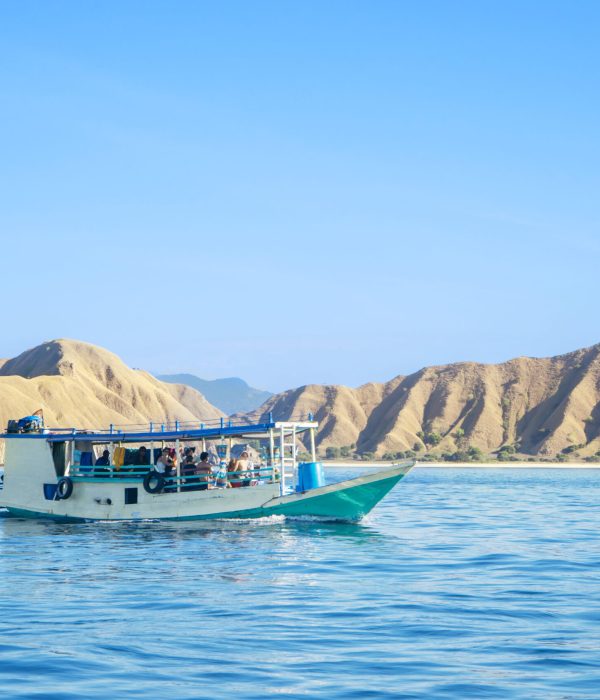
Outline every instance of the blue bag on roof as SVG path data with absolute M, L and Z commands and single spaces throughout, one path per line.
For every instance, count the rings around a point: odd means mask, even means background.
M 18 426 L 19 432 L 37 432 L 43 430 L 43 417 L 37 415 L 22 417 L 18 422 Z

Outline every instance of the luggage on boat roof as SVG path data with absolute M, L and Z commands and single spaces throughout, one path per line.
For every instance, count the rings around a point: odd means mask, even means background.
M 44 427 L 43 417 L 39 415 L 30 415 L 17 420 L 8 420 L 7 433 L 20 433 L 41 432 Z

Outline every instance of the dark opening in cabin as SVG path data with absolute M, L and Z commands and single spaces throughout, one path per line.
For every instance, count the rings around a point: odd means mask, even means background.
M 59 477 L 63 477 L 65 473 L 67 448 L 65 442 L 56 442 L 52 444 L 52 454 L 56 475 Z
M 125 488 L 124 492 L 125 500 L 125 504 L 138 504 L 138 490 L 135 486 L 131 488 Z

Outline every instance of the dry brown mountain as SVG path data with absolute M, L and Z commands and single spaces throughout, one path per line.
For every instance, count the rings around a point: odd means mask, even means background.
M 91 344 L 70 340 L 53 340 L 23 353 L 17 357 L 0 363 L 0 425 L 4 428 L 8 419 L 21 417 L 43 407 L 46 424 L 55 427 L 104 427 L 113 424 L 146 423 L 150 421 L 191 420 L 217 418 L 224 415 L 195 390 L 183 385 L 163 383 L 146 372 L 129 368 L 115 354 Z
M 566 448 L 583 445 L 577 452 L 582 456 L 594 454 L 600 449 L 600 344 L 564 355 L 541 359 L 521 357 L 498 365 L 487 365 L 468 362 L 425 368 L 409 376 L 399 376 L 384 384 L 367 384 L 355 389 L 342 386 L 309 385 L 273 396 L 258 410 L 248 415 L 249 419 L 264 418 L 271 410 L 277 419 L 289 419 L 313 413 L 321 425 L 317 439 L 320 447 L 354 445 L 359 452 L 371 451 L 379 454 L 412 449 L 415 444 L 423 446 L 423 435 L 438 434 L 442 438 L 435 451 L 454 451 L 470 445 L 489 453 L 505 445 L 517 445 L 520 452 L 552 457 Z

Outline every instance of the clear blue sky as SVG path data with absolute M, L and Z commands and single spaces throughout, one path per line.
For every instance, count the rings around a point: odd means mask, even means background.
M 190 371 L 208 378 L 238 374 L 257 386 L 277 390 L 310 382 L 358 384 L 414 371 L 425 365 L 462 360 L 494 362 L 522 354 L 545 356 L 599 342 L 600 196 L 600 3 L 594 2 L 184 2 L 37 2 L 3 0 L 0 4 L 0 280 L 3 328 L 0 356 L 11 356 L 48 338 L 74 337 L 107 346 L 132 365 L 157 372 Z

